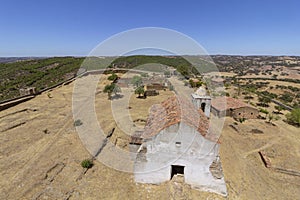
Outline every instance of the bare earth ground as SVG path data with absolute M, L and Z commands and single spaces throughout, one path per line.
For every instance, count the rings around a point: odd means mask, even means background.
M 135 184 L 132 174 L 118 171 L 108 167 L 97 161 L 93 167 L 86 171 L 80 166 L 80 162 L 90 156 L 78 137 L 73 124 L 72 111 L 72 98 L 73 83 L 56 89 L 51 92 L 52 99 L 46 94 L 42 94 L 31 100 L 1 112 L 0 117 L 0 199 L 297 199 L 300 195 L 300 177 L 284 174 L 267 169 L 261 161 L 258 151 L 265 150 L 274 165 L 300 172 L 300 140 L 299 129 L 286 124 L 280 120 L 273 123 L 278 126 L 267 124 L 261 120 L 249 120 L 242 124 L 237 125 L 239 132 L 232 129 L 229 125 L 233 123 L 233 119 L 227 118 L 225 124 L 221 138 L 221 159 L 229 196 L 225 198 L 217 195 L 195 190 L 177 180 L 173 180 L 159 185 Z M 116 125 L 111 117 L 110 103 L 106 94 L 100 93 L 96 95 L 96 110 L 99 122 L 105 127 L 105 133 Z M 147 98 L 143 108 L 141 104 L 144 100 L 131 97 L 130 102 L 132 118 L 145 118 L 148 107 L 153 103 L 157 103 L 173 93 L 165 91 L 160 96 Z M 125 148 L 129 137 L 116 127 L 111 141 Z M 252 127 L 262 130 L 264 134 L 251 134 Z

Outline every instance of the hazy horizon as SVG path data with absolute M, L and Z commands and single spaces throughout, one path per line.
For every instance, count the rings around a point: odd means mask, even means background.
M 136 54 L 132 55 L 112 55 L 108 56 L 104 55 L 105 56 L 100 55 L 96 57 L 117 57 L 136 56 L 233 56 L 252 57 L 258 56 L 277 57 L 285 57 L 283 56 L 292 57 L 300 57 L 300 55 L 290 55 L 280 54 L 276 55 L 268 54 L 249 54 L 245 55 L 237 54 L 217 54 L 199 55 L 194 55 L 190 54 L 182 55 L 178 55 L 156 54 Z M 81 55 L 46 55 L 42 56 L 30 55 L 29 56 L 25 55 L 26 56 L 0 56 L 0 58 L 42 58 L 61 57 L 93 57 L 95 56 Z

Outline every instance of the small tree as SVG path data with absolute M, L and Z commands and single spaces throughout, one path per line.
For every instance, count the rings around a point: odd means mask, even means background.
M 261 112 L 265 114 L 265 118 L 267 118 L 267 115 L 270 113 L 268 111 L 264 109 L 260 109 L 260 113 Z
M 293 95 L 290 93 L 286 92 L 280 96 L 279 99 L 280 99 L 285 102 L 287 103 L 291 103 L 293 100 Z
M 276 105 L 274 108 L 277 110 L 277 113 L 281 113 L 281 112 L 284 108 L 281 106 Z
M 268 122 L 271 123 L 271 121 L 275 121 L 280 119 L 281 118 L 277 115 L 275 115 L 271 113 L 269 113 L 268 116 Z
M 111 94 L 113 93 L 115 86 L 115 85 L 113 82 L 112 84 L 106 85 L 103 91 L 103 92 L 108 94 L 108 99 L 111 100 Z
M 108 77 L 108 80 L 113 81 L 117 80 L 118 78 L 118 76 L 114 73 L 112 73 L 111 76 Z
M 142 85 L 142 77 L 137 75 L 136 75 L 132 78 L 131 82 L 134 86 L 138 87 Z
M 168 77 L 172 74 L 171 73 L 170 71 L 164 71 L 164 75 Z
M 199 80 L 195 80 L 191 79 L 190 78 L 189 83 L 192 88 L 198 87 L 197 88 L 201 86 L 202 86 L 202 82 Z
M 271 102 L 270 98 L 264 97 L 265 96 L 260 96 L 258 99 L 258 101 L 261 103 L 259 105 L 263 107 L 268 107 L 270 102 Z
M 103 91 L 103 92 L 108 94 L 108 99 L 111 100 L 112 98 L 111 94 L 112 95 L 113 92 L 116 96 L 117 94 L 121 92 L 121 88 L 117 85 L 115 83 L 111 83 L 111 84 L 105 86 L 104 90 Z
M 81 120 L 79 119 L 78 119 L 74 121 L 74 126 L 81 126 L 83 124 Z
M 293 125 L 300 126 L 300 108 L 295 108 L 297 109 L 294 109 L 290 112 L 292 113 L 288 113 L 286 116 L 288 124 L 289 123 Z
M 114 87 L 113 91 L 115 95 L 119 95 L 117 94 L 122 92 L 120 87 L 119 86 L 115 84 Z
M 144 87 L 143 86 L 139 86 L 137 89 L 136 87 L 135 94 L 138 94 L 138 98 L 139 96 L 140 98 L 142 93 L 144 96 L 145 90 L 144 92 Z

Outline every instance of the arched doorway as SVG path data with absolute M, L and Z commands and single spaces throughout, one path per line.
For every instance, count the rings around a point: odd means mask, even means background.
M 206 103 L 201 103 L 201 109 L 204 113 L 205 111 Z

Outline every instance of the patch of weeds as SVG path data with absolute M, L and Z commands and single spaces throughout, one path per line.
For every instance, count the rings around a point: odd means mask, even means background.
M 49 130 L 47 129 L 45 129 L 43 130 L 44 134 L 50 134 Z
M 239 118 L 239 122 L 241 123 L 245 122 L 246 119 L 244 118 Z

